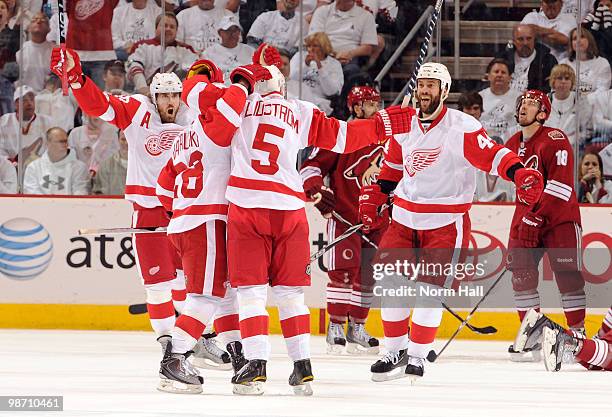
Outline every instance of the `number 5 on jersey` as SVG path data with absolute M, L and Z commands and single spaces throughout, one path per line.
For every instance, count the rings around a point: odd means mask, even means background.
M 278 146 L 274 144 L 265 141 L 266 135 L 271 135 L 282 139 L 285 133 L 285 129 L 273 125 L 261 123 L 258 127 L 253 143 L 253 149 L 259 150 L 268 153 L 268 163 L 264 164 L 261 160 L 251 159 L 251 165 L 254 170 L 261 174 L 268 175 L 274 175 L 279 169 L 278 164 L 278 160 L 280 153 Z

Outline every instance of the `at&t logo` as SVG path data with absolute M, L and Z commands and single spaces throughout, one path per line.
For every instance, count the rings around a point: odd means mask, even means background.
M 0 272 L 6 276 L 13 279 L 22 280 L 34 278 L 43 272 L 51 262 L 53 254 L 53 244 L 50 236 L 48 232 L 40 223 L 28 218 L 15 218 L 5 222 L 0 227 Z

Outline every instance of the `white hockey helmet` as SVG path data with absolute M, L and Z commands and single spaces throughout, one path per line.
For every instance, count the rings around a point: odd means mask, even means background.
M 451 85 L 452 80 L 449 72 L 446 66 L 442 64 L 438 63 L 424 63 L 420 68 L 417 74 L 416 80 L 423 79 L 435 79 L 440 81 L 441 97 L 441 102 L 445 101 L 448 97 L 450 91 Z
M 181 80 L 179 78 L 175 73 L 169 72 L 171 73 L 159 73 L 155 74 L 150 84 L 150 92 L 153 103 L 157 106 L 156 97 L 157 93 L 181 93 L 183 89 Z
M 263 96 L 275 92 L 280 93 L 284 98 L 286 95 L 286 81 L 284 76 L 278 67 L 273 65 L 269 66 L 263 66 L 271 72 L 272 78 L 268 80 L 258 81 L 255 86 L 255 92 L 256 92 Z

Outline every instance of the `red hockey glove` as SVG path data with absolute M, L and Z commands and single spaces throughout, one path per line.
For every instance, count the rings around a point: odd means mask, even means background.
M 258 64 L 249 64 L 251 65 L 246 65 L 235 68 L 230 75 L 230 79 L 232 83 L 235 83 L 242 79 L 246 80 L 249 85 L 249 93 L 253 93 L 255 85 L 258 81 L 267 80 L 273 78 L 269 70 Z
M 198 60 L 192 64 L 187 73 L 186 79 L 188 79 L 195 75 L 206 75 L 211 82 L 216 83 L 225 83 L 223 73 L 217 66 L 214 62 L 206 59 Z
M 258 48 L 253 55 L 253 63 L 263 65 L 272 65 L 276 66 L 280 69 L 282 66 L 282 61 L 278 50 L 274 47 L 263 42 Z
M 531 168 L 523 168 L 516 171 L 514 177 L 514 182 L 516 186 L 517 194 L 517 198 L 522 204 L 531 205 L 539 201 L 544 188 L 544 182 L 542 174 L 538 170 Z
M 60 79 L 63 77 L 64 65 L 64 60 L 66 61 L 65 70 L 67 74 L 68 83 L 70 84 L 72 88 L 81 88 L 84 82 L 83 73 L 78 54 L 73 50 L 67 47 L 65 53 L 61 48 L 56 47 L 52 50 L 50 67 L 51 71 L 57 75 Z
M 396 134 L 400 134 L 409 132 L 414 113 L 414 109 L 410 107 L 401 108 L 398 104 L 379 111 L 375 114 L 375 118 L 377 125 L 377 130 L 379 139 L 379 143 L 384 143 L 387 139 Z
M 359 216 L 362 223 L 364 224 L 363 231 L 368 233 L 371 228 L 380 223 L 379 214 L 379 209 L 388 199 L 388 195 L 382 192 L 379 184 L 372 184 L 361 188 L 359 199 Z
M 527 248 L 535 248 L 539 246 L 541 229 L 544 224 L 544 219 L 540 216 L 537 215 L 532 212 L 527 212 L 522 218 L 518 228 L 518 238 L 522 245 Z
M 315 206 L 320 212 L 324 218 L 330 218 L 332 212 L 335 208 L 335 196 L 333 190 L 325 186 L 320 176 L 313 176 L 305 181 L 303 185 L 306 196 L 313 201 Z

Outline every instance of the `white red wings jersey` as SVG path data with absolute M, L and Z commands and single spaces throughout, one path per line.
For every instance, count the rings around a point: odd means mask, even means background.
M 378 141 L 375 119 L 353 121 L 349 123 L 328 117 L 312 103 L 294 99 L 285 99 L 279 94 L 274 93 L 263 97 L 255 92 L 248 97 L 242 115 L 242 122 L 232 141 L 232 168 L 226 195 L 229 201 L 241 207 L 250 208 L 266 208 L 282 210 L 296 210 L 304 207 L 306 198 L 303 191 L 302 180 L 297 170 L 297 159 L 299 150 L 308 146 L 314 146 L 340 153 L 348 153 Z
M 160 173 L 157 183 L 157 194 L 164 207 L 173 213 L 167 229 L 169 234 L 191 230 L 210 220 L 227 220 L 228 202 L 225 195 L 231 165 L 231 140 L 240 123 L 240 117 L 247 95 L 246 88 L 235 84 L 222 90 L 209 83 L 207 77 L 197 76 L 184 81 L 182 99 L 192 109 L 196 109 L 200 114 L 191 125 L 177 136 L 173 144 L 171 157 Z M 215 106 L 200 109 L 200 99 L 217 95 L 222 91 L 223 96 L 217 99 Z
M 393 219 L 410 228 L 421 230 L 435 229 L 452 223 L 470 209 L 476 187 L 475 176 L 476 168 L 507 179 L 507 169 L 513 165 L 520 162 L 517 155 L 490 139 L 480 123 L 474 118 L 459 111 L 443 107 L 441 114 L 434 120 L 426 132 L 416 115 L 412 116 L 412 124 L 408 133 L 394 136 L 389 141 L 379 179 L 400 182 L 395 189 Z
M 185 106 L 180 105 L 175 123 L 163 123 L 155 106 L 147 96 L 138 94 L 130 96 L 114 96 L 102 91 L 89 79 L 87 79 L 82 88 L 73 90 L 74 95 L 84 112 L 90 115 L 97 116 L 123 130 L 128 142 L 128 163 L 125 195 L 126 199 L 143 207 L 151 208 L 161 205 L 155 193 L 158 175 L 170 157 L 173 142 L 175 138 L 194 118 L 196 114 Z
M 545 229 L 567 222 L 581 223 L 580 212 L 573 184 L 574 180 L 574 170 L 573 149 L 566 135 L 559 129 L 543 126 L 538 129 L 531 138 L 523 141 L 522 132 L 518 132 L 507 141 L 506 146 L 511 150 L 519 155 L 525 166 L 536 169 L 542 173 L 545 183 L 545 187 L 540 201 L 532 206 L 517 204 L 511 228 L 510 237 L 516 237 L 518 233 L 518 226 L 525 212 L 530 210 L 543 217 Z

